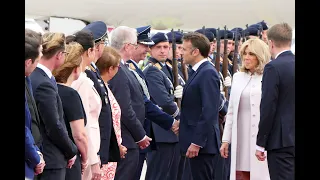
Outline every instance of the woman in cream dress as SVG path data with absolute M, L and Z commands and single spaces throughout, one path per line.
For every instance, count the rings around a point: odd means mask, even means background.
M 230 96 L 228 111 L 226 117 L 226 121 L 222 139 L 222 143 L 220 151 L 222 157 L 227 158 L 229 154 L 228 148 L 230 143 L 232 144 L 231 149 L 231 161 L 230 180 L 236 180 L 236 172 L 241 175 L 243 180 L 270 180 L 267 163 L 266 161 L 258 161 L 255 156 L 256 146 L 256 140 L 260 115 L 260 109 L 259 109 L 261 97 L 261 83 L 264 66 L 269 62 L 271 56 L 267 45 L 261 39 L 250 39 L 242 45 L 240 52 L 242 62 L 242 66 L 239 72 L 234 74 Z
M 100 113 L 102 105 L 101 99 L 98 93 L 95 88 L 92 80 L 86 76 L 85 70 L 90 63 L 94 61 L 95 55 L 94 43 L 92 35 L 89 33 L 81 31 L 72 36 L 68 38 L 68 41 L 73 41 L 69 39 L 73 37 L 75 39 L 82 38 L 80 43 L 83 47 L 84 51 L 82 54 L 82 60 L 81 69 L 82 71 L 78 79 L 71 84 L 71 87 L 78 91 L 82 101 L 84 109 L 86 114 L 87 120 L 86 130 L 88 139 L 88 167 L 84 172 L 82 178 L 84 180 L 99 179 L 101 178 L 100 161 L 98 154 L 100 147 L 100 131 L 98 118 L 99 118 Z M 87 43 L 83 43 L 84 40 Z

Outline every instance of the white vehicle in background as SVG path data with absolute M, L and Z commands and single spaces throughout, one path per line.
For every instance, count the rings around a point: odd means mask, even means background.
M 44 34 L 45 31 L 44 30 L 34 19 L 29 18 L 25 18 L 25 28 L 27 28 L 33 30 L 42 34 Z

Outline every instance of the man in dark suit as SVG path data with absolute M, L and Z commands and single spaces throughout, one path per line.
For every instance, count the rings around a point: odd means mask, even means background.
M 25 177 L 33 179 L 35 175 L 42 173 L 43 169 L 45 166 L 45 162 L 43 158 L 43 154 L 40 151 L 39 147 L 35 143 L 34 139 L 31 133 L 31 116 L 28 105 L 27 100 L 27 89 L 25 92 L 25 150 Z M 25 31 L 25 73 L 26 79 L 33 72 L 37 65 L 39 60 L 42 56 L 42 52 L 41 39 L 42 39 L 41 35 L 31 30 L 27 29 Z M 28 85 L 30 84 L 26 84 L 26 89 Z M 28 87 L 28 89 L 30 88 L 32 87 Z
M 59 96 L 56 82 L 52 74 L 52 71 L 63 63 L 65 56 L 65 37 L 63 33 L 48 33 L 43 35 L 43 55 L 38 64 L 37 67 L 30 76 L 32 83 L 33 94 L 37 105 L 41 120 L 40 129 L 43 140 L 43 152 L 44 158 L 47 163 L 42 174 L 37 177 L 41 180 L 65 180 L 66 167 L 72 167 L 76 157 L 77 150 L 76 146 L 69 137 L 68 134 L 63 116 L 63 109 L 60 97 Z
M 268 151 L 267 157 L 270 176 L 271 180 L 294 180 L 295 142 L 295 62 L 295 56 L 291 51 L 292 29 L 286 22 L 272 26 L 268 31 L 268 43 L 272 58 L 274 59 L 265 66 L 262 81 L 262 94 L 260 108 L 260 116 L 259 129 L 257 137 L 257 148 L 256 155 L 259 161 L 265 160 L 266 156 L 263 151 Z
M 215 165 L 215 159 L 218 153 L 219 155 L 220 137 L 219 124 L 218 120 L 220 103 L 220 88 L 219 74 L 207 58 L 210 50 L 210 42 L 205 36 L 197 32 L 193 33 L 184 34 L 183 41 L 183 58 L 186 63 L 192 66 L 190 75 L 186 85 L 185 84 L 181 105 L 181 113 L 179 135 L 179 141 L 182 153 L 187 155 L 185 156 L 190 159 L 190 163 L 191 173 L 194 180 L 211 180 L 215 179 L 214 175 Z
M 42 147 L 42 139 L 40 131 L 40 118 L 38 110 L 32 92 L 31 80 L 30 80 L 29 76 L 37 66 L 39 60 L 36 60 L 36 61 L 32 63 L 29 65 L 31 69 L 27 69 L 29 72 L 25 79 L 25 89 L 27 101 L 29 109 L 31 116 L 31 129 L 32 135 L 36 144 L 41 151 Z M 25 35 L 32 38 L 36 40 L 40 43 L 42 49 L 42 35 L 32 30 L 26 29 L 25 31 Z M 42 51 L 39 52 L 41 53 L 40 55 L 42 56 Z
M 96 49 L 95 58 L 95 62 L 92 62 L 89 68 L 91 69 L 86 69 L 85 72 L 90 79 L 94 82 L 94 86 L 98 93 L 102 101 L 102 108 L 99 117 L 100 136 L 101 140 L 99 153 L 101 162 L 101 165 L 105 165 L 109 162 L 118 162 L 120 159 L 120 152 L 115 133 L 113 126 L 112 114 L 108 96 L 108 91 L 104 81 L 102 79 L 99 71 L 95 64 L 95 63 L 101 56 L 105 46 L 105 41 L 108 40 L 107 27 L 105 23 L 101 21 L 96 21 L 91 23 L 82 29 L 92 33 L 94 38 Z
M 169 114 L 179 121 L 180 117 L 180 109 L 174 101 L 174 94 L 182 94 L 183 87 L 180 84 L 180 88 L 178 91 L 174 91 L 173 83 L 173 79 L 170 79 L 172 72 L 171 68 L 166 63 L 168 57 L 168 53 L 170 49 L 169 44 L 168 36 L 164 33 L 159 32 L 150 39 L 155 43 L 151 47 L 151 57 L 149 59 L 149 63 L 143 71 L 148 84 L 150 95 L 154 103 L 161 107 L 163 111 Z M 178 138 L 176 134 L 172 132 L 164 130 L 156 124 L 152 123 L 152 130 L 154 133 L 157 149 L 147 153 L 147 165 L 146 180 L 177 179 L 180 156 L 178 142 Z
M 144 124 L 144 128 L 148 136 L 152 137 L 153 140 L 148 148 L 140 150 L 139 162 L 135 177 L 135 180 L 140 180 L 141 172 L 143 167 L 144 161 L 146 158 L 146 154 L 152 150 L 157 150 L 156 144 L 154 138 L 154 134 L 151 129 L 153 124 L 151 122 L 156 124 L 165 130 L 169 130 L 173 126 L 178 126 L 179 122 L 174 120 L 174 118 L 161 110 L 159 107 L 152 102 L 152 96 L 150 96 L 148 84 L 145 76 L 141 69 L 139 68 L 137 63 L 141 60 L 145 59 L 147 54 L 150 50 L 149 45 L 153 45 L 154 43 L 149 37 L 151 26 L 144 26 L 136 29 L 138 34 L 137 39 L 138 46 L 136 50 L 135 50 L 133 54 L 132 59 L 127 61 L 129 67 L 135 75 L 141 86 L 143 90 L 144 94 L 145 105 L 146 111 L 146 118 Z
M 134 50 L 137 48 L 137 34 L 135 29 L 124 26 L 119 26 L 113 30 L 110 45 L 118 51 L 122 58 L 118 72 L 113 78 L 113 79 L 109 81 L 110 89 L 119 103 L 121 110 L 121 133 L 123 142 L 122 143 L 127 149 L 127 153 L 126 158 L 120 160 L 117 165 L 115 180 L 133 180 L 139 160 L 139 147 L 143 149 L 149 146 L 152 139 L 147 136 L 143 126 L 145 119 L 145 109 L 143 91 L 138 81 L 134 75 L 129 69 L 126 64 L 126 61 L 130 59 Z

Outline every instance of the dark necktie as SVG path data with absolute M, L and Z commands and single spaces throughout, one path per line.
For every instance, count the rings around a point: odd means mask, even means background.
M 31 79 L 27 76 L 26 77 L 26 82 L 27 80 L 28 87 L 32 96 L 33 96 L 33 92 L 31 83 Z
M 54 76 L 52 76 L 51 79 L 52 83 L 57 90 L 57 84 Z
M 193 70 L 191 65 L 189 65 L 188 72 L 189 77 L 193 76 L 191 75 L 196 71 Z

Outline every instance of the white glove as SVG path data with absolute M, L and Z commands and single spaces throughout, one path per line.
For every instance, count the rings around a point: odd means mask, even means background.
M 228 75 L 227 78 L 226 76 L 223 83 L 225 87 L 230 87 L 231 85 L 231 79 Z
M 174 93 L 175 98 L 182 98 L 183 91 L 183 87 L 180 85 L 179 85 L 175 88 Z

